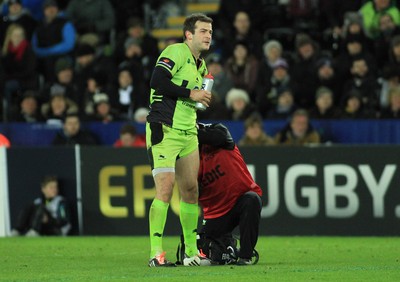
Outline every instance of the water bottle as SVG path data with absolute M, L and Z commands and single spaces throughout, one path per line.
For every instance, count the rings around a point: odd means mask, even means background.
M 214 82 L 214 77 L 210 74 L 206 74 L 203 79 L 201 88 L 202 90 L 206 90 L 211 92 L 212 87 Z M 207 107 L 200 102 L 196 102 L 196 106 L 195 104 L 196 109 L 203 111 L 207 109 Z

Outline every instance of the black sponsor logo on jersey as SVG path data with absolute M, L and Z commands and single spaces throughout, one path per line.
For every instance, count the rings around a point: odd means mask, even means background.
M 206 186 L 214 182 L 225 175 L 226 173 L 221 169 L 220 165 L 217 165 L 216 167 L 205 173 L 204 174 L 201 182 L 202 186 Z
M 170 70 L 172 70 L 175 64 L 175 62 L 170 59 L 165 57 L 161 57 L 157 63 L 159 65 L 165 66 L 166 67 Z

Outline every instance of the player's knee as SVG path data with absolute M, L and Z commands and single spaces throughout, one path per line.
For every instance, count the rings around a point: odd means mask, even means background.
M 260 213 L 262 206 L 261 198 L 260 197 L 257 193 L 251 191 L 246 193 L 242 196 L 243 198 L 243 203 L 246 209 L 249 210 L 253 211 L 257 213 Z

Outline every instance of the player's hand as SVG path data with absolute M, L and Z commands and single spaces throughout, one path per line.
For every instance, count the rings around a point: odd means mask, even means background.
M 203 104 L 208 107 L 211 101 L 211 92 L 206 90 L 191 90 L 190 95 L 190 97 L 193 101 L 202 103 Z

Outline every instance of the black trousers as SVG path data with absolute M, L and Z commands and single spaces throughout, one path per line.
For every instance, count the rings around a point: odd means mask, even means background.
M 37 205 L 31 204 L 31 205 L 22 210 L 19 216 L 16 228 L 20 233 L 25 234 L 29 229 L 33 229 L 41 235 L 61 235 L 61 232 L 55 220 L 46 209 L 44 205 Z M 47 222 L 43 222 L 43 217 L 47 217 Z
M 221 217 L 213 219 L 209 219 L 204 222 L 200 231 L 213 238 L 219 238 L 224 235 L 229 234 L 239 225 L 240 239 L 240 249 L 239 256 L 242 258 L 248 259 L 252 257 L 253 251 L 258 240 L 260 216 L 262 205 L 262 199 L 254 192 L 250 191 L 241 196 L 233 208 L 226 214 Z

